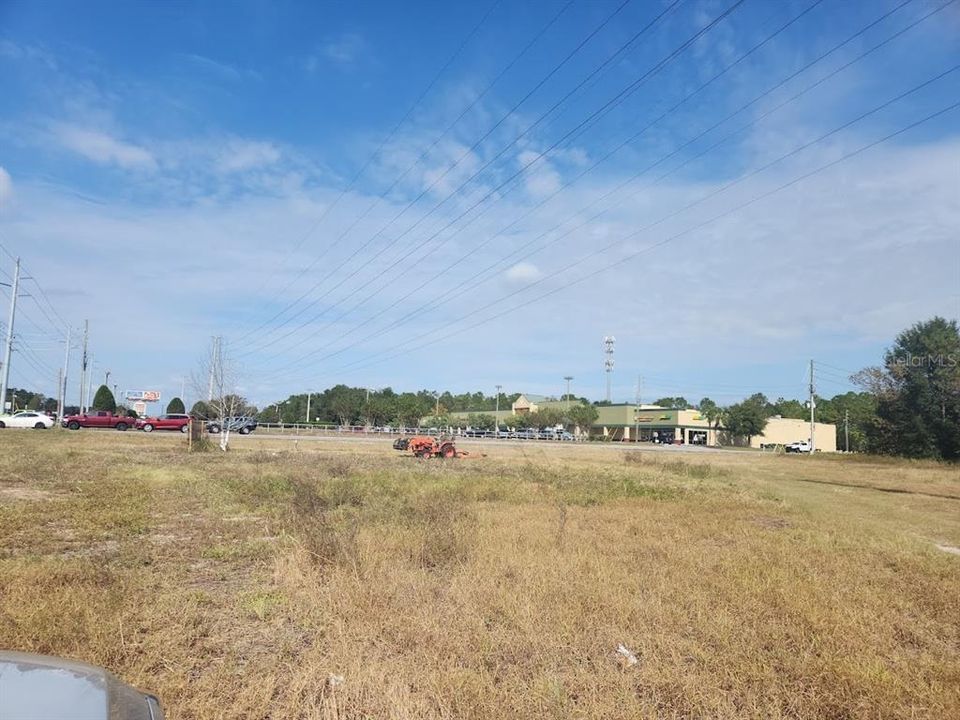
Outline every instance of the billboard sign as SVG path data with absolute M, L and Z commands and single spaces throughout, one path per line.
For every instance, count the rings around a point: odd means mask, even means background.
M 128 391 L 126 394 L 127 401 L 134 402 L 158 402 L 161 397 L 160 391 L 154 391 Z

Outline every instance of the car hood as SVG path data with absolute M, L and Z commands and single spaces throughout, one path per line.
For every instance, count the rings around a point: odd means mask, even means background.
M 157 720 L 163 717 L 156 699 L 145 695 L 122 682 L 106 670 L 80 662 L 33 654 L 7 651 L 0 651 L 0 718 L 61 718 L 65 720 Z

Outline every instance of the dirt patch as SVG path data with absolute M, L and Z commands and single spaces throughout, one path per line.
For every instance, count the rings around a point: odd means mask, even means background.
M 0 502 L 7 501 L 22 501 L 33 502 L 46 500 L 51 498 L 53 494 L 47 491 L 19 485 L 7 486 L 0 487 Z
M 786 519 L 781 517 L 771 516 L 757 516 L 752 518 L 753 523 L 763 528 L 774 530 L 785 529 L 793 527 L 793 523 Z

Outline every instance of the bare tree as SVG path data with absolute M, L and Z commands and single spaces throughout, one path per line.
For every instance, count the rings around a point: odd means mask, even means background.
M 242 414 L 247 410 L 247 403 L 237 390 L 238 380 L 238 371 L 228 356 L 224 355 L 221 338 L 214 338 L 211 348 L 196 371 L 191 377 L 193 387 L 198 396 L 207 396 L 206 405 L 215 417 L 207 418 L 220 420 L 219 446 L 222 451 L 228 451 L 232 424 L 227 420 Z

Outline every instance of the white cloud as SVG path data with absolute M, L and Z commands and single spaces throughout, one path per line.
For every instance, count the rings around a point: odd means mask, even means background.
M 520 168 L 524 168 L 530 163 L 535 163 L 524 172 L 524 180 L 527 193 L 536 198 L 541 198 L 556 192 L 561 186 L 562 181 L 559 173 L 545 157 L 535 162 L 540 153 L 533 151 L 528 150 L 518 153 L 518 164 Z
M 13 186 L 12 179 L 9 173 L 4 167 L 0 166 L 0 211 L 4 208 L 11 198 L 13 190 Z
M 320 51 L 323 56 L 342 66 L 350 65 L 356 62 L 367 49 L 367 44 L 363 37 L 356 33 L 348 32 L 328 40 L 321 46 Z
M 274 164 L 280 160 L 281 152 L 275 144 L 269 142 L 234 139 L 230 141 L 221 149 L 217 162 L 217 166 L 221 171 L 229 173 L 243 171 Z
M 508 281 L 519 284 L 526 284 L 538 280 L 542 275 L 541 271 L 532 263 L 521 262 L 514 265 L 507 270 L 504 274 Z
M 60 145 L 97 163 L 105 165 L 115 165 L 127 169 L 137 169 L 154 170 L 157 166 L 156 159 L 149 151 L 137 145 L 120 140 L 103 132 L 65 123 L 54 124 L 53 130 L 54 138 Z

